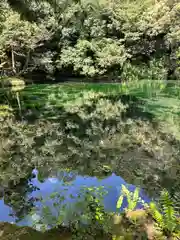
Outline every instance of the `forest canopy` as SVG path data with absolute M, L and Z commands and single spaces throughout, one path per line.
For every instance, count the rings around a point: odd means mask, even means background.
M 134 80 L 139 79 L 180 79 L 180 5 L 179 0 L 67 0 L 48 0 L 44 1 L 32 0 L 0 0 L 0 71 L 2 76 L 7 75 L 19 75 L 27 77 L 39 75 L 47 79 L 57 79 L 63 76 L 83 77 L 87 79 L 91 78 L 96 79 Z

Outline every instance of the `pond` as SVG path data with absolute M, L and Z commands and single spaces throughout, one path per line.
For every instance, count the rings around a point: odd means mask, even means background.
M 116 203 L 121 191 L 121 186 L 125 185 L 130 191 L 134 191 L 136 187 L 140 187 L 142 199 L 147 202 L 158 197 L 162 189 L 167 189 L 178 205 L 180 193 L 180 161 L 179 157 L 180 147 L 180 86 L 178 82 L 146 81 L 146 82 L 123 84 L 76 84 L 32 85 L 18 90 L 2 89 L 0 96 L 1 135 L 0 158 L 0 192 L 1 196 L 0 205 L 1 212 L 0 221 L 16 222 L 20 225 L 33 225 L 33 218 L 39 217 L 37 213 L 29 215 L 34 207 L 42 208 L 42 198 L 46 204 L 50 204 L 48 199 L 52 193 L 60 193 L 68 207 L 81 193 L 82 188 L 94 187 L 98 188 L 103 187 L 106 193 L 103 198 L 104 207 L 108 211 L 116 211 Z M 126 207 L 127 204 L 125 200 L 122 207 Z

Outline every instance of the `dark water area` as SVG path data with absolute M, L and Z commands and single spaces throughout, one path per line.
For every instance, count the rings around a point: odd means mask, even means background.
M 82 188 L 94 187 L 98 188 L 103 187 L 106 193 L 103 198 L 104 207 L 108 211 L 116 211 L 116 205 L 123 184 L 133 192 L 137 186 L 141 189 L 140 196 L 146 202 L 158 198 L 161 190 L 166 189 L 180 206 L 180 167 L 179 163 L 180 141 L 180 89 L 178 84 L 153 83 L 135 87 L 133 83 L 130 89 L 126 85 L 114 84 L 77 84 L 35 85 L 19 88 L 3 89 L 0 93 L 0 140 L 0 221 L 16 222 L 20 225 L 32 225 L 36 218 L 41 218 L 41 210 L 44 205 L 54 205 L 49 199 L 53 193 L 59 193 L 64 200 L 66 207 L 74 211 L 76 207 L 70 203 L 78 200 L 77 195 L 83 196 Z M 62 221 L 66 221 L 73 216 L 69 215 Z M 128 206 L 125 199 L 122 208 Z M 35 207 L 37 211 L 33 212 Z

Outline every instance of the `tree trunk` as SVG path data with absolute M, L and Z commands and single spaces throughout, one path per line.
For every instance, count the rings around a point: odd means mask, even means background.
M 27 56 L 26 57 L 26 61 L 23 68 L 22 72 L 25 72 L 28 67 L 30 54 L 30 50 L 29 49 Z
M 12 70 L 15 75 L 16 73 L 15 61 L 13 47 L 11 50 L 12 64 Z

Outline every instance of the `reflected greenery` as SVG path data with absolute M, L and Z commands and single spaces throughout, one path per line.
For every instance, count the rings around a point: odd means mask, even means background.
M 34 191 L 26 184 L 34 168 L 38 168 L 40 181 L 51 175 L 58 169 L 65 169 L 74 170 L 83 175 L 97 176 L 101 178 L 113 172 L 121 176 L 128 182 L 141 187 L 152 197 L 158 197 L 160 190 L 166 188 L 172 196 L 177 199 L 180 194 L 180 169 L 179 165 L 180 139 L 180 88 L 178 83 L 158 81 L 151 82 L 150 81 L 125 84 L 92 84 L 34 85 L 27 87 L 18 94 L 21 105 L 21 115 L 19 112 L 18 103 L 9 97 L 10 93 L 2 92 L 8 98 L 1 98 L 1 105 L 6 104 L 13 109 L 13 116 L 1 117 L 1 130 L 0 135 L 1 139 L 0 152 L 0 185 L 3 190 L 5 202 L 12 207 L 17 215 L 22 215 L 29 211 L 29 206 L 33 205 L 33 199 L 28 207 L 25 198 L 28 191 Z
M 32 211 L 32 215 L 37 220 L 34 220 L 34 227 L 37 228 L 46 233 L 48 228 L 55 229 L 62 229 L 59 227 L 63 226 L 69 230 L 72 235 L 72 239 L 107 239 L 111 240 L 126 239 L 136 239 L 137 237 L 140 239 L 155 239 L 160 240 L 162 239 L 171 238 L 175 240 L 179 238 L 180 234 L 180 221 L 177 216 L 176 205 L 166 190 L 162 191 L 159 199 L 156 203 L 152 201 L 149 203 L 145 203 L 141 198 L 139 194 L 139 189 L 137 188 L 132 192 L 128 190 L 125 185 L 122 185 L 118 200 L 116 204 L 116 209 L 121 209 L 121 212 L 106 212 L 102 204 L 102 200 L 105 193 L 103 186 L 99 188 L 93 187 L 81 187 L 80 194 L 76 197 L 76 201 L 68 203 L 64 203 L 64 198 L 62 197 L 62 193 L 53 193 L 48 200 L 51 200 L 51 205 L 47 206 L 46 203 L 47 199 L 42 201 L 43 205 L 42 210 L 37 207 L 35 209 L 35 215 Z M 142 205 L 143 209 L 137 209 L 138 203 Z M 124 200 L 127 200 L 127 204 L 123 207 Z M 74 196 L 70 196 L 71 199 L 74 199 Z

